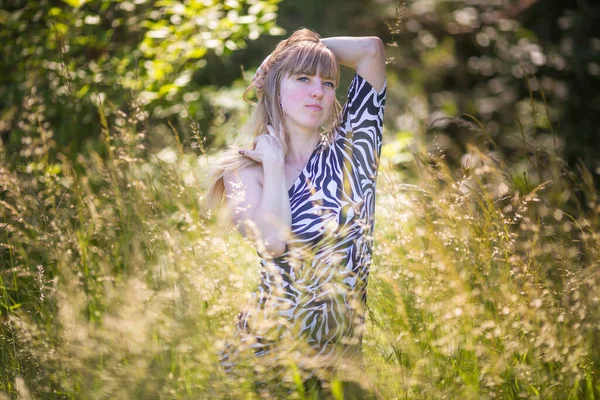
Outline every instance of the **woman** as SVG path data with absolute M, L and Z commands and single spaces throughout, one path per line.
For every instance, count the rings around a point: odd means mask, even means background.
M 384 45 L 377 37 L 338 37 L 322 39 L 310 30 L 300 29 L 279 44 L 261 66 L 248 90 L 255 89 L 258 100 L 246 132 L 247 145 L 219 159 L 209 192 L 209 202 L 226 205 L 232 221 L 243 236 L 253 241 L 261 258 L 262 272 L 254 306 L 241 313 L 239 319 L 240 332 L 256 355 L 271 355 L 276 359 L 291 346 L 305 356 L 296 362 L 304 369 L 335 367 L 360 358 L 367 281 L 372 251 L 376 178 L 381 148 L 383 115 L 386 91 Z M 357 71 L 349 87 L 347 102 L 342 110 L 336 99 L 336 89 L 339 82 L 339 63 Z M 223 352 L 223 365 L 231 367 L 231 353 Z

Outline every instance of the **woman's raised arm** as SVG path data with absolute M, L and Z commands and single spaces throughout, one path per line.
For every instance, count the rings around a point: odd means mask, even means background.
M 382 89 L 385 82 L 385 48 L 383 42 L 377 37 L 333 37 L 320 39 L 329 49 L 333 51 L 337 58 L 339 63 L 352 68 L 361 76 L 378 92 Z

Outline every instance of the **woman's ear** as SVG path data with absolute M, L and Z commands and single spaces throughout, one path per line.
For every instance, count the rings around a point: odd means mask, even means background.
M 283 116 L 285 116 L 285 109 L 283 105 L 281 100 L 281 96 L 279 94 L 278 99 L 278 100 L 280 108 L 281 111 Z

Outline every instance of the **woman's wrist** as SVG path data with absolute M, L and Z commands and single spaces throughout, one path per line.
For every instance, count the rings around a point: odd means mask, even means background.
M 270 156 L 264 158 L 262 164 L 263 164 L 263 168 L 266 170 L 273 171 L 271 170 L 279 169 L 283 170 L 285 162 L 285 160 L 283 156 L 274 155 L 270 155 Z
M 321 43 L 325 45 L 329 50 L 333 52 L 338 62 L 342 65 L 344 65 L 355 69 L 355 65 L 350 61 L 349 56 L 349 49 L 359 43 L 360 38 L 348 37 L 329 37 L 327 38 L 321 38 Z
M 365 37 L 341 37 L 325 38 L 321 40 L 334 54 L 339 64 L 352 68 L 370 84 L 378 92 L 382 89 L 385 83 L 385 47 L 380 38 L 373 36 Z

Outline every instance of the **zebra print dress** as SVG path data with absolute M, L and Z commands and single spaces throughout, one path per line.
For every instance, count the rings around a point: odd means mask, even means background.
M 356 73 L 349 87 L 347 101 L 342 110 L 341 122 L 331 144 L 319 143 L 311 155 L 305 167 L 289 191 L 292 219 L 291 234 L 284 253 L 276 258 L 262 258 L 260 282 L 249 307 L 239 314 L 239 333 L 243 341 L 258 356 L 266 355 L 281 347 L 284 339 L 301 343 L 309 350 L 311 359 L 341 360 L 348 356 L 360 356 L 367 284 L 372 255 L 376 184 L 382 141 L 383 116 L 386 96 L 386 83 L 379 93 L 360 75 Z M 226 368 L 235 365 L 229 352 L 222 351 L 220 364 Z

